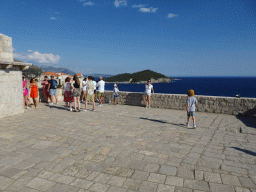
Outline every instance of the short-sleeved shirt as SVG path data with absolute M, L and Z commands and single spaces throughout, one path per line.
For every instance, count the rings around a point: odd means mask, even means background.
M 94 83 L 92 81 L 88 81 L 87 84 L 87 91 L 88 89 L 87 94 L 92 95 L 94 94 Z
M 151 93 L 151 91 L 153 87 L 154 86 L 150 84 L 149 87 L 146 83 L 145 88 L 145 93 Z
M 101 80 L 97 83 L 98 90 L 100 93 L 104 93 L 105 85 L 105 81 Z
M 58 88 L 53 86 L 53 82 L 55 82 L 55 85 L 59 85 L 58 84 L 56 80 L 49 80 L 48 83 L 51 84 L 50 87 L 50 89 L 56 89 Z
M 96 90 L 96 83 L 97 85 L 96 81 L 93 81 L 94 86 L 94 90 Z
M 189 111 L 191 112 L 195 111 L 195 105 L 198 103 L 196 98 L 194 96 L 192 97 L 188 97 L 186 101 L 186 102 L 189 106 Z
M 71 83 L 65 83 L 64 86 L 64 90 L 68 92 L 70 92 L 72 90 L 72 86 Z
M 116 96 L 118 96 L 118 93 L 119 91 L 115 86 L 113 90 L 113 95 Z
M 83 91 L 86 91 L 87 89 L 87 81 L 86 81 L 81 82 L 86 85 L 83 86 Z

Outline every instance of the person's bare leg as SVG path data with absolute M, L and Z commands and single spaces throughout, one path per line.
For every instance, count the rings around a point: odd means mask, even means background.
M 51 103 L 53 103 L 54 96 L 53 95 L 49 96 L 51 97 Z
M 196 119 L 195 116 L 192 116 L 192 120 L 194 124 L 196 123 Z
M 116 99 L 114 99 L 114 105 L 116 105 Z
M 187 116 L 187 121 L 189 124 L 190 117 L 191 116 Z
M 148 96 L 146 94 L 145 98 L 146 102 L 146 108 L 148 105 Z
M 77 99 L 78 105 L 78 110 L 80 110 L 80 95 Z
M 37 98 L 35 98 L 36 104 L 36 108 L 39 108 L 39 102 Z
M 59 96 L 55 95 L 56 103 L 58 103 L 58 97 Z
M 76 110 L 77 99 L 78 98 L 74 97 L 74 110 Z
M 148 107 L 150 107 L 150 96 L 148 96 Z
M 86 98 L 85 103 L 85 110 L 87 110 L 87 102 L 88 102 Z

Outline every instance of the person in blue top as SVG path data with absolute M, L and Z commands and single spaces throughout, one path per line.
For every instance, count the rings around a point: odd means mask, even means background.
M 189 126 L 189 123 L 190 117 L 191 115 L 193 122 L 193 128 L 196 128 L 196 124 L 195 121 L 196 123 L 195 114 L 195 110 L 197 106 L 198 103 L 196 98 L 193 96 L 195 95 L 194 90 L 191 89 L 187 91 L 187 94 L 188 96 L 186 100 L 187 108 L 186 107 L 187 111 L 187 119 L 186 126 L 190 127 Z
M 58 86 L 57 82 L 54 78 L 54 75 L 51 75 L 51 80 L 49 80 L 48 85 L 48 89 L 50 94 L 51 100 L 50 106 L 51 105 L 53 105 L 53 99 L 55 95 L 56 103 L 57 105 L 58 103 L 57 90 L 57 86 Z

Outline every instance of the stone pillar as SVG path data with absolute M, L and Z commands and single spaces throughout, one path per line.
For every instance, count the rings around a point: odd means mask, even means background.
M 0 61 L 10 63 L 8 62 L 13 62 L 13 55 L 12 42 L 12 38 L 4 35 L 2 34 L 0 34 Z

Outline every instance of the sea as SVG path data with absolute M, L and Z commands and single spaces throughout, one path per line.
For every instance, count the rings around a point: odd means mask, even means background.
M 186 94 L 187 90 L 194 89 L 196 95 L 215 96 L 236 97 L 239 93 L 240 97 L 256 98 L 256 77 L 175 77 L 175 81 L 168 83 L 156 83 L 152 84 L 154 89 L 155 93 L 172 94 Z M 117 84 L 120 91 L 137 92 L 144 92 L 145 88 L 145 84 L 138 84 Z M 113 90 L 113 84 L 106 83 L 105 88 L 107 90 Z

